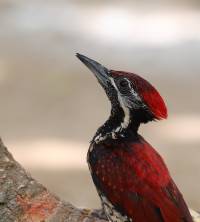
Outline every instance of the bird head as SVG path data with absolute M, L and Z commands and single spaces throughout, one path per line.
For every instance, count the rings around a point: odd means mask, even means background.
M 104 89 L 112 105 L 112 112 L 116 112 L 122 110 L 126 116 L 126 114 L 130 115 L 139 123 L 145 123 L 149 121 L 155 120 L 159 120 L 167 118 L 167 109 L 165 104 L 162 98 L 158 92 L 149 82 L 138 75 L 129 72 L 110 70 L 106 68 L 97 62 L 81 54 L 77 54 L 77 56 L 92 72 L 96 77 L 100 84 Z

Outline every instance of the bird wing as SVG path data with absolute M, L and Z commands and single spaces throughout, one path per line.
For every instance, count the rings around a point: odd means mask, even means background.
M 169 174 L 168 170 L 159 154 L 146 142 L 142 141 L 134 144 L 122 144 L 116 148 L 111 145 L 107 145 L 102 149 L 107 149 L 106 152 L 101 154 L 99 159 L 94 163 L 92 173 L 93 179 L 97 187 L 122 214 L 127 215 L 135 222 L 146 222 L 148 217 L 148 222 L 193 222 L 188 209 L 180 192 L 171 178 Z

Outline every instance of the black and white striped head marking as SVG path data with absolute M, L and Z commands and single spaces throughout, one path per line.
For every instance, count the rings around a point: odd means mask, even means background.
M 123 137 L 124 135 L 123 131 L 124 132 L 131 122 L 131 109 L 138 109 L 145 106 L 142 102 L 142 100 L 138 94 L 134 89 L 134 87 L 128 78 L 124 77 L 125 78 L 116 78 L 112 77 L 109 73 L 109 83 L 110 87 L 105 89 L 106 92 L 111 101 L 113 107 L 117 105 L 118 106 L 123 110 L 123 119 L 119 122 L 117 126 L 116 126 L 110 131 L 105 134 L 99 133 L 94 139 L 96 143 L 98 143 L 104 140 L 108 137 L 111 137 L 112 139 L 116 139 L 119 137 Z M 115 97 L 117 98 L 112 98 Z
M 113 79 L 115 78 L 111 77 L 110 78 L 111 83 L 115 89 L 116 90 L 119 104 L 122 109 L 124 113 L 124 117 L 122 123 L 121 121 L 121 125 L 117 127 L 114 131 L 115 132 L 119 132 L 127 128 L 129 125 L 131 121 L 130 114 L 130 110 L 134 108 L 134 109 L 138 109 L 142 106 L 144 106 L 140 97 L 136 91 L 135 91 L 133 86 L 129 79 L 125 77 L 121 78 Z

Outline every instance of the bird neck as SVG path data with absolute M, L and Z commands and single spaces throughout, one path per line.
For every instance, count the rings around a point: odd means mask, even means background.
M 98 129 L 92 141 L 98 143 L 107 139 L 112 139 L 114 140 L 122 138 L 130 138 L 133 136 L 137 135 L 137 132 L 140 125 L 140 122 L 136 121 L 136 119 L 134 119 L 134 113 L 127 108 L 126 110 L 119 108 L 121 107 L 116 108 L 112 108 L 110 116 L 106 122 Z

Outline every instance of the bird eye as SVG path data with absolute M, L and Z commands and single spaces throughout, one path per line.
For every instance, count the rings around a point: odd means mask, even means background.
M 120 92 L 124 94 L 128 94 L 131 90 L 131 87 L 129 81 L 125 78 L 121 78 L 117 80 L 117 86 Z
M 122 88 L 127 88 L 129 85 L 128 81 L 125 79 L 121 79 L 119 83 L 119 86 Z

